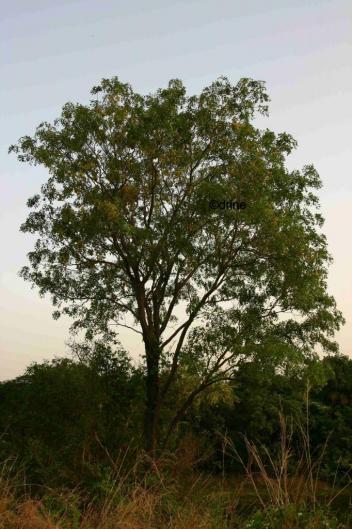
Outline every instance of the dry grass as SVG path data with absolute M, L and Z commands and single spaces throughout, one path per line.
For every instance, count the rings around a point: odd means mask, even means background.
M 3 497 L 0 501 L 0 529 L 7 529 L 136 529 L 192 529 L 196 527 L 200 529 L 214 529 L 211 513 L 201 509 L 195 504 L 181 505 L 176 509 L 166 511 L 161 493 L 153 492 L 137 487 L 129 497 L 123 503 L 113 506 L 107 510 L 106 508 L 88 507 L 77 520 L 68 515 L 63 514 L 57 515 L 47 510 L 43 501 L 26 499 L 14 501 L 12 497 Z
M 274 455 L 267 447 L 259 447 L 247 438 L 243 437 L 248 456 L 245 462 L 230 438 L 223 438 L 224 443 L 223 450 L 240 462 L 243 468 L 247 483 L 251 486 L 257 501 L 260 505 L 263 512 L 288 513 L 293 517 L 292 523 L 287 519 L 283 528 L 293 529 L 301 526 L 297 524 L 297 513 L 302 509 L 308 508 L 312 515 L 309 527 L 320 529 L 321 527 L 331 527 L 320 521 L 322 514 L 329 518 L 333 502 L 351 487 L 352 480 L 340 488 L 336 488 L 336 482 L 331 487 L 318 478 L 328 439 L 320 453 L 319 457 L 313 459 L 310 449 L 309 428 L 308 420 L 305 428 L 299 424 L 299 429 L 301 440 L 301 456 L 293 461 L 294 450 L 293 445 L 293 429 L 292 422 L 288 425 L 284 416 L 281 413 L 279 417 L 281 436 L 279 452 Z M 332 527 L 348 527 L 344 525 L 333 525 Z
M 320 525 L 319 495 L 322 491 L 327 499 L 325 503 L 326 513 L 336 491 L 328 488 L 318 480 L 320 461 L 314 464 L 303 449 L 301 461 L 297 462 L 294 475 L 290 474 L 290 461 L 292 457 L 291 443 L 292 433 L 281 416 L 281 447 L 279 455 L 275 458 L 267 451 L 263 454 L 251 441 L 245 440 L 249 456 L 249 464 L 242 461 L 246 475 L 229 481 L 224 477 L 207 477 L 193 471 L 200 455 L 195 438 L 188 439 L 176 454 L 165 455 L 156 461 L 142 454 L 121 453 L 117 460 L 111 460 L 111 470 L 104 482 L 103 495 L 84 500 L 83 493 L 76 490 L 63 492 L 50 490 L 39 499 L 33 499 L 22 473 L 14 473 L 14 463 L 10 461 L 4 462 L 0 470 L 0 529 L 246 529 L 250 528 L 301 529 L 292 515 L 292 505 L 297 510 L 302 503 L 309 502 L 315 512 L 308 526 L 315 529 L 324 527 L 347 528 L 348 525 Z M 252 509 L 270 515 L 271 510 L 287 510 L 287 517 L 277 525 L 266 525 L 265 519 L 262 525 L 251 525 L 251 514 L 247 514 L 247 521 L 240 512 L 241 502 L 247 500 L 251 495 Z M 238 458 L 237 450 L 228 439 L 226 447 Z
M 48 490 L 48 494 L 40 499 L 30 498 L 23 474 L 11 475 L 11 463 L 4 462 L 0 476 L 0 529 L 195 529 L 213 529 L 219 525 L 214 525 L 214 513 L 206 506 L 207 494 L 206 488 L 208 481 L 200 476 L 193 476 L 189 470 L 196 454 L 190 443 L 189 453 L 180 450 L 180 460 L 174 455 L 165 456 L 158 461 L 153 461 L 144 454 L 137 458 L 134 465 L 127 469 L 124 463 L 126 453 L 111 464 L 111 472 L 105 485 L 105 493 L 103 499 L 99 501 L 93 497 L 83 508 L 78 506 L 80 498 L 78 491 L 62 492 Z M 188 470 L 188 480 L 183 480 L 181 475 Z

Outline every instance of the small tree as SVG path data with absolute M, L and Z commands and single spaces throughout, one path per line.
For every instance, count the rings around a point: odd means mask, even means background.
M 22 269 L 22 277 L 38 286 L 41 294 L 51 293 L 56 316 L 65 313 L 74 318 L 73 329 L 86 329 L 88 339 L 100 333 L 111 336 L 116 334 L 116 326 L 125 325 L 142 336 L 145 348 L 146 389 L 145 440 L 147 449 L 154 450 L 159 444 L 158 429 L 161 408 L 176 377 L 181 361 L 197 367 L 199 381 L 171 422 L 166 438 L 197 394 L 212 384 L 227 378 L 241 359 L 262 354 L 277 354 L 281 359 L 310 354 L 317 343 L 332 351 L 337 348 L 331 337 L 342 321 L 333 299 L 326 292 L 326 266 L 329 260 L 325 238 L 318 230 L 324 221 L 316 211 L 318 200 L 312 190 L 320 188 L 320 179 L 313 166 L 305 166 L 302 171 L 289 171 L 285 166 L 285 158 L 296 145 L 291 135 L 256 129 L 252 122 L 256 112 L 266 115 L 268 98 L 262 82 L 242 78 L 235 87 L 225 78 L 220 78 L 197 95 L 188 97 L 181 80 L 171 80 L 167 88 L 146 96 L 135 93 L 130 86 L 113 77 L 92 89 L 93 98 L 88 105 L 67 103 L 53 124 L 41 123 L 33 137 L 25 136 L 11 148 L 22 162 L 45 165 L 51 175 L 39 193 L 28 200 L 28 206 L 33 209 L 20 229 L 38 236 L 34 249 L 29 255 L 30 266 Z M 177 320 L 176 307 L 185 314 Z

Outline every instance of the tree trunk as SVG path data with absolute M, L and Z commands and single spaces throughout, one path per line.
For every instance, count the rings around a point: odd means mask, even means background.
M 148 452 L 154 454 L 158 446 L 158 434 L 160 402 L 159 363 L 159 347 L 155 345 L 153 346 L 146 346 L 146 361 L 147 365 L 146 386 L 146 397 L 144 423 L 144 435 L 145 447 Z

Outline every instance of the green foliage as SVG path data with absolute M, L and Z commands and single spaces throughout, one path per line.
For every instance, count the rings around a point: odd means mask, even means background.
M 25 463 L 28 474 L 35 483 L 60 483 L 75 484 L 83 481 L 89 493 L 103 494 L 105 481 L 109 485 L 109 464 L 123 449 L 141 445 L 141 428 L 144 403 L 144 385 L 143 374 L 131 366 L 123 351 L 114 355 L 112 350 L 99 344 L 92 348 L 86 348 L 80 362 L 64 359 L 30 366 L 23 377 L 0 384 L 0 428 L 2 432 L 0 448 L 2 460 L 14 455 L 20 463 Z M 247 455 L 243 435 L 273 452 L 280 450 L 280 429 L 278 417 L 281 412 L 290 420 L 294 429 L 292 466 L 300 458 L 299 425 L 306 427 L 307 405 L 306 401 L 307 375 L 312 380 L 312 367 L 308 366 L 304 372 L 279 373 L 272 367 L 249 363 L 237 370 L 236 382 L 213 386 L 199 395 L 180 424 L 173 442 L 175 448 L 187 433 L 195 435 L 203 452 L 209 454 L 203 468 L 214 471 L 240 471 L 241 467 L 233 458 L 223 453 L 222 434 L 232 439 L 244 460 Z M 350 400 L 351 371 L 352 361 L 347 357 L 329 357 L 313 370 L 326 373 L 325 383 L 316 378 L 309 395 L 309 427 L 312 456 L 315 460 L 324 450 L 324 456 L 320 465 L 320 477 L 332 482 L 346 484 L 351 476 L 352 407 Z M 185 398 L 194 382 L 182 377 L 170 394 L 175 407 Z M 162 428 L 167 424 L 169 418 L 166 411 L 162 416 Z
M 50 294 L 55 307 L 54 318 L 63 313 L 73 317 L 73 331 L 84 330 L 88 343 L 95 336 L 114 341 L 121 325 L 126 325 L 142 335 L 145 347 L 146 402 L 145 437 L 147 449 L 156 450 L 163 407 L 169 408 L 172 385 L 179 384 L 180 370 L 196 384 L 185 397 L 164 430 L 164 445 L 198 393 L 234 375 L 235 368 L 245 360 L 264 360 L 266 356 L 283 369 L 315 358 L 316 345 L 326 352 L 336 352 L 338 348 L 333 336 L 344 320 L 327 290 L 327 267 L 330 261 L 316 190 L 321 187 L 320 178 L 312 164 L 291 172 L 286 166 L 286 158 L 297 145 L 289 134 L 257 129 L 252 122 L 257 114 L 267 114 L 269 99 L 263 82 L 244 78 L 234 85 L 222 76 L 197 95 L 188 96 L 181 80 L 171 80 L 166 88 L 144 96 L 115 78 L 104 80 L 92 90 L 93 98 L 88 105 L 67 103 L 53 124 L 41 123 L 32 137 L 26 135 L 10 148 L 22 162 L 44 165 L 50 176 L 38 194 L 28 200 L 29 214 L 21 229 L 38 237 L 28 263 L 21 271 L 22 277 L 38 287 L 41 295 Z M 244 201 L 246 210 L 230 209 L 213 210 L 209 204 L 211 200 Z M 176 309 L 184 308 L 182 323 L 173 327 Z
M 213 447 L 214 453 L 207 466 L 213 470 L 241 471 L 241 465 L 233 458 L 223 453 L 223 434 L 231 439 L 242 458 L 246 461 L 247 451 L 244 436 L 253 441 L 264 449 L 270 449 L 272 453 L 279 453 L 281 440 L 279 414 L 283 414 L 288 420 L 293 429 L 292 448 L 294 452 L 290 465 L 294 468 L 302 453 L 301 441 L 301 430 L 309 430 L 310 446 L 313 460 L 317 461 L 320 456 L 324 454 L 319 464 L 321 477 L 331 482 L 343 484 L 349 483 L 351 479 L 352 427 L 351 385 L 352 375 L 352 360 L 345 355 L 307 363 L 306 367 L 297 369 L 293 366 L 285 371 L 276 367 L 273 361 L 244 363 L 237 371 L 235 381 L 230 383 L 233 395 L 232 402 L 224 400 L 218 403 L 200 402 L 198 407 L 192 407 L 183 428 L 191 427 L 198 436 L 207 440 L 205 444 Z
M 82 511 L 83 504 L 82 499 L 78 494 L 73 492 L 62 494 L 52 491 L 52 494 L 48 493 L 42 498 L 43 509 L 48 511 L 55 520 L 60 520 L 62 529 L 81 529 Z
M 315 446 L 323 446 L 327 437 L 330 437 L 326 447 L 326 456 L 322 468 L 322 475 L 327 479 L 337 479 L 337 476 L 343 476 L 350 479 L 352 470 L 352 360 L 346 356 L 339 356 L 335 357 L 326 357 L 322 363 L 330 370 L 331 374 L 327 382 L 320 391 L 312 391 L 311 422 L 311 438 Z
M 88 480 L 90 473 L 90 464 L 97 461 L 106 461 L 108 452 L 113 457 L 121 446 L 140 442 L 140 430 L 143 384 L 142 375 L 130 365 L 125 356 L 114 355 L 108 347 L 103 356 L 103 347 L 99 344 L 85 363 L 64 359 L 59 359 L 30 366 L 23 377 L 1 384 L 0 389 L 1 406 L 0 411 L 1 429 L 4 433 L 2 440 L 2 451 L 5 457 L 10 453 L 24 461 L 35 482 L 55 483 L 59 482 L 76 483 L 83 479 Z
M 244 524 L 243 529 L 282 529 L 288 527 L 291 529 L 339 529 L 341 526 L 337 518 L 331 513 L 322 511 L 318 512 L 313 512 L 311 508 L 304 506 L 291 505 L 280 508 L 273 508 L 263 511 L 259 511 Z

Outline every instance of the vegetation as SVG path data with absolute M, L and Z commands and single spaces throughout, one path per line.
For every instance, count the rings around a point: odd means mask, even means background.
M 50 293 L 56 309 L 54 316 L 65 313 L 74 318 L 73 330 L 85 329 L 88 342 L 96 335 L 114 341 L 119 326 L 127 326 L 142 337 L 144 344 L 145 393 L 144 436 L 146 449 L 151 452 L 166 446 L 175 427 L 198 394 L 210 386 L 231 378 L 235 368 L 244 359 L 271 354 L 282 364 L 311 356 L 316 345 L 329 352 L 337 350 L 332 336 L 343 320 L 326 288 L 328 256 L 326 241 L 320 230 L 323 220 L 317 210 L 319 203 L 315 191 L 322 184 L 313 166 L 305 166 L 302 171 L 290 171 L 285 167 L 286 158 L 296 144 L 289 134 L 257 129 L 252 122 L 256 113 L 266 114 L 268 97 L 262 82 L 243 79 L 234 87 L 223 77 L 190 98 L 180 80 L 172 80 L 168 87 L 146 96 L 135 93 L 130 86 L 113 77 L 92 89 L 94 99 L 87 105 L 67 103 L 53 124 L 41 123 L 33 137 L 25 136 L 9 150 L 16 152 L 20 161 L 43 165 L 51 174 L 40 193 L 29 199 L 28 206 L 33 209 L 21 229 L 38 237 L 34 249 L 29 255 L 30 266 L 22 268 L 22 276 L 40 289 L 41 294 Z M 179 370 L 186 363 L 197 381 L 167 424 L 161 418 L 164 408 L 170 409 L 172 386 L 178 383 Z M 245 210 L 234 208 L 212 209 L 213 205 L 234 200 L 247 204 Z
M 327 267 L 330 261 L 316 191 L 322 184 L 313 166 L 290 172 L 285 159 L 295 146 L 292 136 L 255 128 L 255 114 L 266 114 L 268 98 L 263 83 L 243 78 L 235 87 L 222 77 L 197 95 L 188 96 L 180 80 L 171 80 L 168 87 L 143 97 L 114 77 L 94 88 L 88 105 L 67 103 L 55 123 L 41 123 L 33 137 L 25 136 L 11 149 L 21 161 L 46 166 L 50 176 L 39 193 L 27 201 L 31 211 L 21 229 L 38 237 L 21 276 L 52 297 L 55 318 L 65 313 L 72 317 L 72 356 L 30 365 L 21 377 L 0 383 L 0 457 L 3 462 L 0 478 L 0 529 L 185 529 L 196 527 L 207 529 L 348 529 L 352 520 L 350 516 L 352 456 L 352 360 L 339 354 L 334 334 L 344 320 L 327 288 Z M 144 344 L 144 355 L 136 363 L 120 344 L 118 331 L 121 326 L 138 333 Z M 231 207 L 233 201 L 246 207 Z
M 165 451 L 154 461 L 142 450 L 143 440 L 140 434 L 143 412 L 143 370 L 131 366 L 121 352 L 115 354 L 99 345 L 86 363 L 77 360 L 61 359 L 30 366 L 22 377 L 0 384 L 1 458 L 3 462 L 2 481 L 3 527 L 14 527 L 122 528 L 157 527 L 187 528 L 196 523 L 199 527 L 240 528 L 256 527 L 260 528 L 349 527 L 348 507 L 351 496 L 352 446 L 352 402 L 346 402 L 346 395 L 350 395 L 352 360 L 344 356 L 330 357 L 309 366 L 299 374 L 260 374 L 258 366 L 249 363 L 239 369 L 236 383 L 228 382 L 225 390 L 210 391 L 192 405 L 174 435 L 172 451 Z M 174 401 L 184 398 L 180 387 Z

